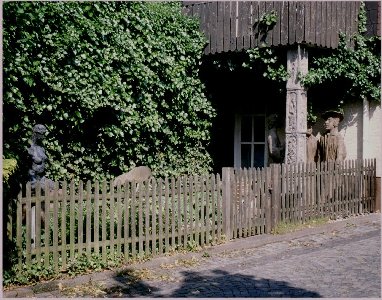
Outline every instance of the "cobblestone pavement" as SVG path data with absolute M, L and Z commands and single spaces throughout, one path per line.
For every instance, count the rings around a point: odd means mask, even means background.
M 74 279 L 58 281 L 7 291 L 3 296 L 8 298 L 21 297 L 124 297 L 242 297 L 300 297 L 381 298 L 381 214 L 376 213 L 333 222 L 317 227 L 281 235 L 265 235 L 236 240 L 206 249 L 200 252 L 156 258 L 148 262 L 129 266 L 119 272 L 109 271 L 78 277 Z

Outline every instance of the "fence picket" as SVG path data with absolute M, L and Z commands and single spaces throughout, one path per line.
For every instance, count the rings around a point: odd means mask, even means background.
M 236 176 L 232 176 L 230 184 L 231 185 L 230 190 L 231 194 L 230 213 L 230 221 L 232 225 L 230 229 L 231 229 L 232 238 L 234 239 L 238 237 L 236 236 L 237 230 L 237 198 L 238 196 L 237 191 L 238 177 Z M 214 206 L 215 192 L 215 184 L 213 185 L 214 197 L 212 203 Z M 213 176 L 213 180 L 217 179 L 215 178 L 217 177 Z M 235 173 L 237 171 L 234 171 L 234 175 Z M 214 209 L 213 206 L 212 209 Z
M 210 244 L 211 231 L 210 220 L 210 203 L 213 193 L 213 191 L 211 185 L 210 186 L 212 176 L 207 176 L 206 179 L 206 192 L 206 214 L 205 212 L 206 218 L 206 237 L 205 237 L 207 245 L 208 244 Z
M 158 205 L 157 202 L 157 182 L 155 178 L 152 178 L 152 189 L 153 193 L 152 198 L 152 253 L 153 255 L 157 255 L 158 254 L 157 245 L 157 229 L 156 231 L 157 225 L 157 215 L 158 217 L 157 211 L 156 209 Z
M 194 223 L 194 176 L 190 176 L 189 187 L 189 202 L 188 200 L 189 208 L 189 231 L 190 241 L 193 242 L 194 240 L 194 228 L 195 230 Z
M 355 161 L 356 170 L 355 175 L 355 191 L 357 204 L 356 207 L 356 214 L 357 214 L 361 213 L 361 209 L 360 211 L 362 201 L 361 192 L 361 187 L 359 183 L 361 181 L 357 180 L 361 177 L 361 173 L 363 172 L 361 167 L 362 167 L 361 163 L 359 161 Z
M 248 218 L 249 220 L 250 199 L 251 201 L 250 194 L 250 184 L 249 171 L 247 168 L 245 171 L 245 189 L 244 194 L 245 192 L 245 198 L 244 202 L 245 206 L 245 223 L 244 236 L 247 237 L 250 235 L 250 228 Z
M 301 172 L 302 180 L 301 178 L 302 188 L 301 193 L 302 197 L 301 201 L 302 207 L 302 223 L 304 223 L 306 222 L 306 218 L 307 204 L 307 185 L 308 187 L 307 175 L 308 169 L 307 169 L 309 164 L 301 164 L 301 166 L 302 174 Z
M 78 223 L 77 230 L 77 239 L 79 247 L 78 252 L 79 256 L 80 255 L 82 254 L 83 242 L 83 183 L 81 180 L 79 183 L 79 190 L 78 209 L 78 216 L 77 225 Z
M 41 197 L 41 187 L 42 189 L 40 182 L 37 182 L 37 184 L 35 188 L 36 201 L 35 206 L 35 217 L 34 215 L 35 221 L 35 239 L 34 244 L 35 242 L 36 257 L 36 261 L 40 263 L 41 257 L 41 221 L 42 217 L 41 202 L 42 204 Z M 66 215 L 67 214 L 63 214 L 63 220 Z M 62 223 L 65 224 L 65 222 Z
M 352 184 L 353 193 L 353 197 L 354 213 L 357 215 L 359 212 L 358 208 L 359 208 L 357 203 L 360 201 L 358 191 L 358 183 L 357 185 L 358 179 L 358 175 L 359 171 L 358 164 L 356 160 L 353 160 L 354 173 L 352 177 L 353 185 Z
M 376 158 L 374 158 L 372 162 L 372 182 L 371 191 L 372 189 L 371 198 L 371 204 L 370 208 L 371 212 L 375 212 L 376 209 L 375 204 L 376 206 L 376 201 L 374 200 L 376 197 L 376 182 L 377 178 L 376 173 Z
M 242 169 L 238 171 L 239 180 L 236 189 L 237 197 L 237 201 L 235 204 L 239 207 L 234 210 L 237 211 L 237 226 L 238 228 L 237 233 L 237 237 L 242 237 L 243 229 L 242 221 L 243 217 L 243 200 L 242 202 L 243 196 L 243 190 L 244 180 L 243 171 Z
M 311 220 L 312 218 L 312 204 L 314 200 L 312 190 L 312 176 L 311 178 L 312 170 L 312 164 L 311 162 L 306 165 L 305 181 L 306 185 L 305 196 L 305 216 L 306 220 Z
M 29 265 L 31 261 L 31 228 L 32 222 L 31 195 L 31 184 L 29 183 L 27 184 L 26 195 L 26 264 Z
M 145 238 L 145 253 L 147 257 L 150 253 L 150 228 L 154 231 L 156 229 L 151 226 L 151 228 L 150 225 L 150 216 L 152 213 L 150 214 L 150 190 L 151 180 L 146 181 L 146 187 L 145 192 L 146 190 L 145 197 L 145 228 L 144 232 Z M 153 241 L 152 239 L 152 243 L 153 245 Z
M 194 207 L 195 207 L 194 212 L 194 220 L 195 228 L 194 232 L 195 240 L 194 238 L 195 243 L 199 245 L 200 226 L 199 221 L 199 208 L 200 184 L 200 178 L 199 176 L 195 176 L 194 183 L 194 192 L 195 196 Z
M 66 266 L 67 259 L 67 255 L 66 244 L 67 246 L 66 238 L 66 234 L 67 230 L 66 226 L 67 206 L 67 183 L 65 180 L 62 185 L 62 192 L 61 213 L 61 251 L 62 269 L 66 271 L 67 264 Z M 37 217 L 38 215 L 38 220 L 40 219 L 40 215 L 38 212 Z
M 252 170 L 248 170 L 249 181 L 248 188 L 248 200 L 247 221 L 247 227 L 249 228 L 248 235 L 251 236 L 254 234 L 254 229 L 252 225 L 253 207 L 254 197 L 253 188 L 254 184 L 253 179 L 253 174 Z
M 70 184 L 70 251 L 69 255 L 70 259 L 74 258 L 75 254 L 75 246 L 74 248 L 75 242 L 75 187 L 74 180 L 72 180 Z
M 115 188 L 114 184 L 112 180 L 109 181 L 110 193 L 110 200 L 109 198 L 110 207 L 109 211 L 110 215 L 110 224 L 108 230 L 109 228 L 110 240 L 110 249 L 109 247 L 111 258 L 114 259 L 115 257 L 115 208 Z
M 217 217 L 217 238 L 220 242 L 221 239 L 222 229 L 223 220 L 222 219 L 222 209 L 223 205 L 222 192 L 222 181 L 219 174 L 217 174 L 216 177 L 216 183 L 217 203 L 217 207 L 216 211 Z
M 255 229 L 255 233 L 258 234 L 259 234 L 260 226 L 260 206 L 260 184 L 259 173 L 259 169 L 255 168 L 257 169 L 253 169 L 254 177 L 254 202 L 253 207 L 254 205 L 253 216 L 253 224 Z
M 91 185 L 90 181 L 87 181 L 86 186 L 86 234 L 85 238 L 86 248 L 86 253 L 88 256 L 88 258 L 91 254 L 91 222 L 92 220 L 91 215 L 92 211 L 91 204 Z
M 18 259 L 17 262 L 17 269 L 21 271 L 22 267 L 22 252 L 23 248 L 22 245 L 22 228 L 23 224 L 22 217 L 22 200 L 23 188 L 24 187 L 20 186 L 20 192 L 19 192 L 17 201 L 16 206 L 16 246 Z
M 99 211 L 99 188 L 100 190 L 99 181 L 97 180 L 95 181 L 94 190 L 95 191 L 94 198 L 94 229 L 93 227 L 94 235 L 94 251 L 97 256 L 99 253 L 99 225 L 100 227 L 99 220 L 99 216 L 100 218 Z
M 167 252 L 170 250 L 169 243 L 169 202 L 169 182 L 167 177 L 166 177 L 164 182 L 165 184 L 165 224 L 164 222 L 165 228 L 165 252 Z
M 178 238 L 177 242 L 179 246 L 180 245 L 182 244 L 182 236 L 183 232 L 182 227 L 182 222 L 181 203 L 181 198 L 182 186 L 181 177 L 178 177 L 176 184 L 177 182 L 177 234 Z M 154 225 L 153 228 L 155 228 Z
M 371 208 L 372 203 L 371 198 L 374 190 L 373 185 L 374 180 L 372 180 L 376 177 L 373 178 L 372 165 L 373 164 L 372 159 L 369 159 L 368 170 L 368 196 L 367 207 L 367 211 L 370 212 L 372 211 Z
M 122 191 L 121 182 L 119 182 L 117 186 L 117 242 L 116 240 L 117 246 L 117 256 L 118 258 L 121 256 L 121 252 L 122 236 L 121 238 L 122 232 Z
M 136 232 L 136 206 L 137 198 L 136 200 L 137 194 L 136 196 L 137 188 L 136 183 L 134 180 L 131 184 L 132 195 L 131 202 L 131 251 L 132 257 L 135 257 L 136 255 L 136 239 L 137 241 Z
M 137 182 L 136 187 L 138 190 L 138 254 L 141 255 L 144 253 L 143 244 L 144 235 L 143 220 L 143 197 L 144 183 L 142 182 L 143 183 L 138 183 Z
M 183 222 L 183 236 L 184 248 L 188 247 L 187 246 L 188 236 L 188 223 L 187 218 L 188 220 L 187 205 L 187 179 L 184 175 L 182 182 L 183 180 L 183 209 L 184 213 Z
M 58 269 L 58 235 L 59 231 L 58 222 L 58 191 L 59 187 L 58 182 L 55 182 L 54 186 L 53 197 L 53 233 L 52 231 L 53 239 L 53 266 L 56 272 Z
M 206 221 L 205 214 L 205 207 L 206 209 L 205 203 L 207 191 L 206 188 L 206 177 L 203 175 L 201 178 L 201 189 L 200 204 L 201 202 L 200 209 L 200 233 L 200 244 L 203 248 L 205 245 L 205 219 Z
M 163 252 L 163 207 L 162 193 L 163 189 L 163 183 L 162 179 L 159 179 L 158 184 L 158 223 L 159 227 L 158 232 L 158 246 L 159 254 L 162 254 Z
M 50 266 L 50 261 L 49 257 L 50 251 L 49 253 L 50 239 L 50 204 L 51 198 L 49 185 L 47 181 L 46 182 L 44 192 L 45 199 L 44 204 L 45 207 L 44 222 L 44 266 L 46 267 Z M 27 194 L 28 192 L 28 188 L 30 192 L 30 186 L 29 184 L 29 188 L 27 184 Z
M 176 220 L 176 211 L 175 206 L 176 208 L 175 191 L 175 178 L 173 177 L 171 177 L 171 245 L 172 249 L 175 249 L 176 247 Z
M 106 244 L 107 236 L 106 234 L 107 230 L 107 225 L 106 221 L 107 215 L 106 209 L 107 205 L 107 185 L 106 181 L 103 181 L 102 186 L 102 234 L 102 262 L 105 263 L 106 263 L 107 257 L 107 248 Z
M 343 190 L 343 199 L 345 202 L 345 208 L 346 214 L 349 214 L 351 209 L 350 205 L 350 201 L 349 194 L 350 193 L 348 184 L 350 172 L 349 161 L 344 161 L 344 170 L 343 175 L 344 173 Z

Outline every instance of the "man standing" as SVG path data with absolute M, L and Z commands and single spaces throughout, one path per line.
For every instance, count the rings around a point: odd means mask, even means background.
M 346 156 L 346 149 L 343 136 L 338 132 L 338 127 L 339 123 L 343 120 L 343 113 L 336 111 L 326 111 L 322 116 L 325 120 L 325 124 L 326 134 L 320 137 L 319 146 L 319 153 L 320 161 L 341 161 L 345 160 Z

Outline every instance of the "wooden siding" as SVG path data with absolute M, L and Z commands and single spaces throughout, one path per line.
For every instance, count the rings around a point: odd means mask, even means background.
M 365 5 L 367 16 L 367 32 L 366 34 L 370 36 L 374 36 L 376 35 L 381 36 L 381 2 L 379 1 L 368 1 L 364 3 L 366 4 Z
M 352 1 L 227 1 L 199 2 L 183 1 L 183 12 L 200 20 L 200 30 L 206 34 L 208 43 L 203 53 L 208 54 L 247 49 L 258 46 L 260 42 L 264 41 L 269 45 L 276 46 L 283 45 L 291 45 L 299 43 L 322 47 L 335 48 L 338 44 L 338 35 L 340 31 L 350 35 L 357 30 L 357 18 L 360 2 Z M 265 14 L 275 10 L 279 20 L 271 31 L 265 36 L 258 33 L 256 22 Z

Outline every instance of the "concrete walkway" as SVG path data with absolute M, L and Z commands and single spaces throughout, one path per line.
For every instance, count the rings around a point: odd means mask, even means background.
M 3 297 L 9 298 L 24 297 L 35 297 L 39 298 L 52 297 L 172 297 L 292 297 L 381 298 L 381 214 L 375 213 L 332 222 L 315 228 L 306 228 L 297 232 L 280 235 L 265 235 L 236 240 L 197 252 L 156 258 L 147 262 L 128 266 L 119 271 L 106 271 L 65 280 L 42 283 L 27 288 L 18 288 L 4 292 Z

